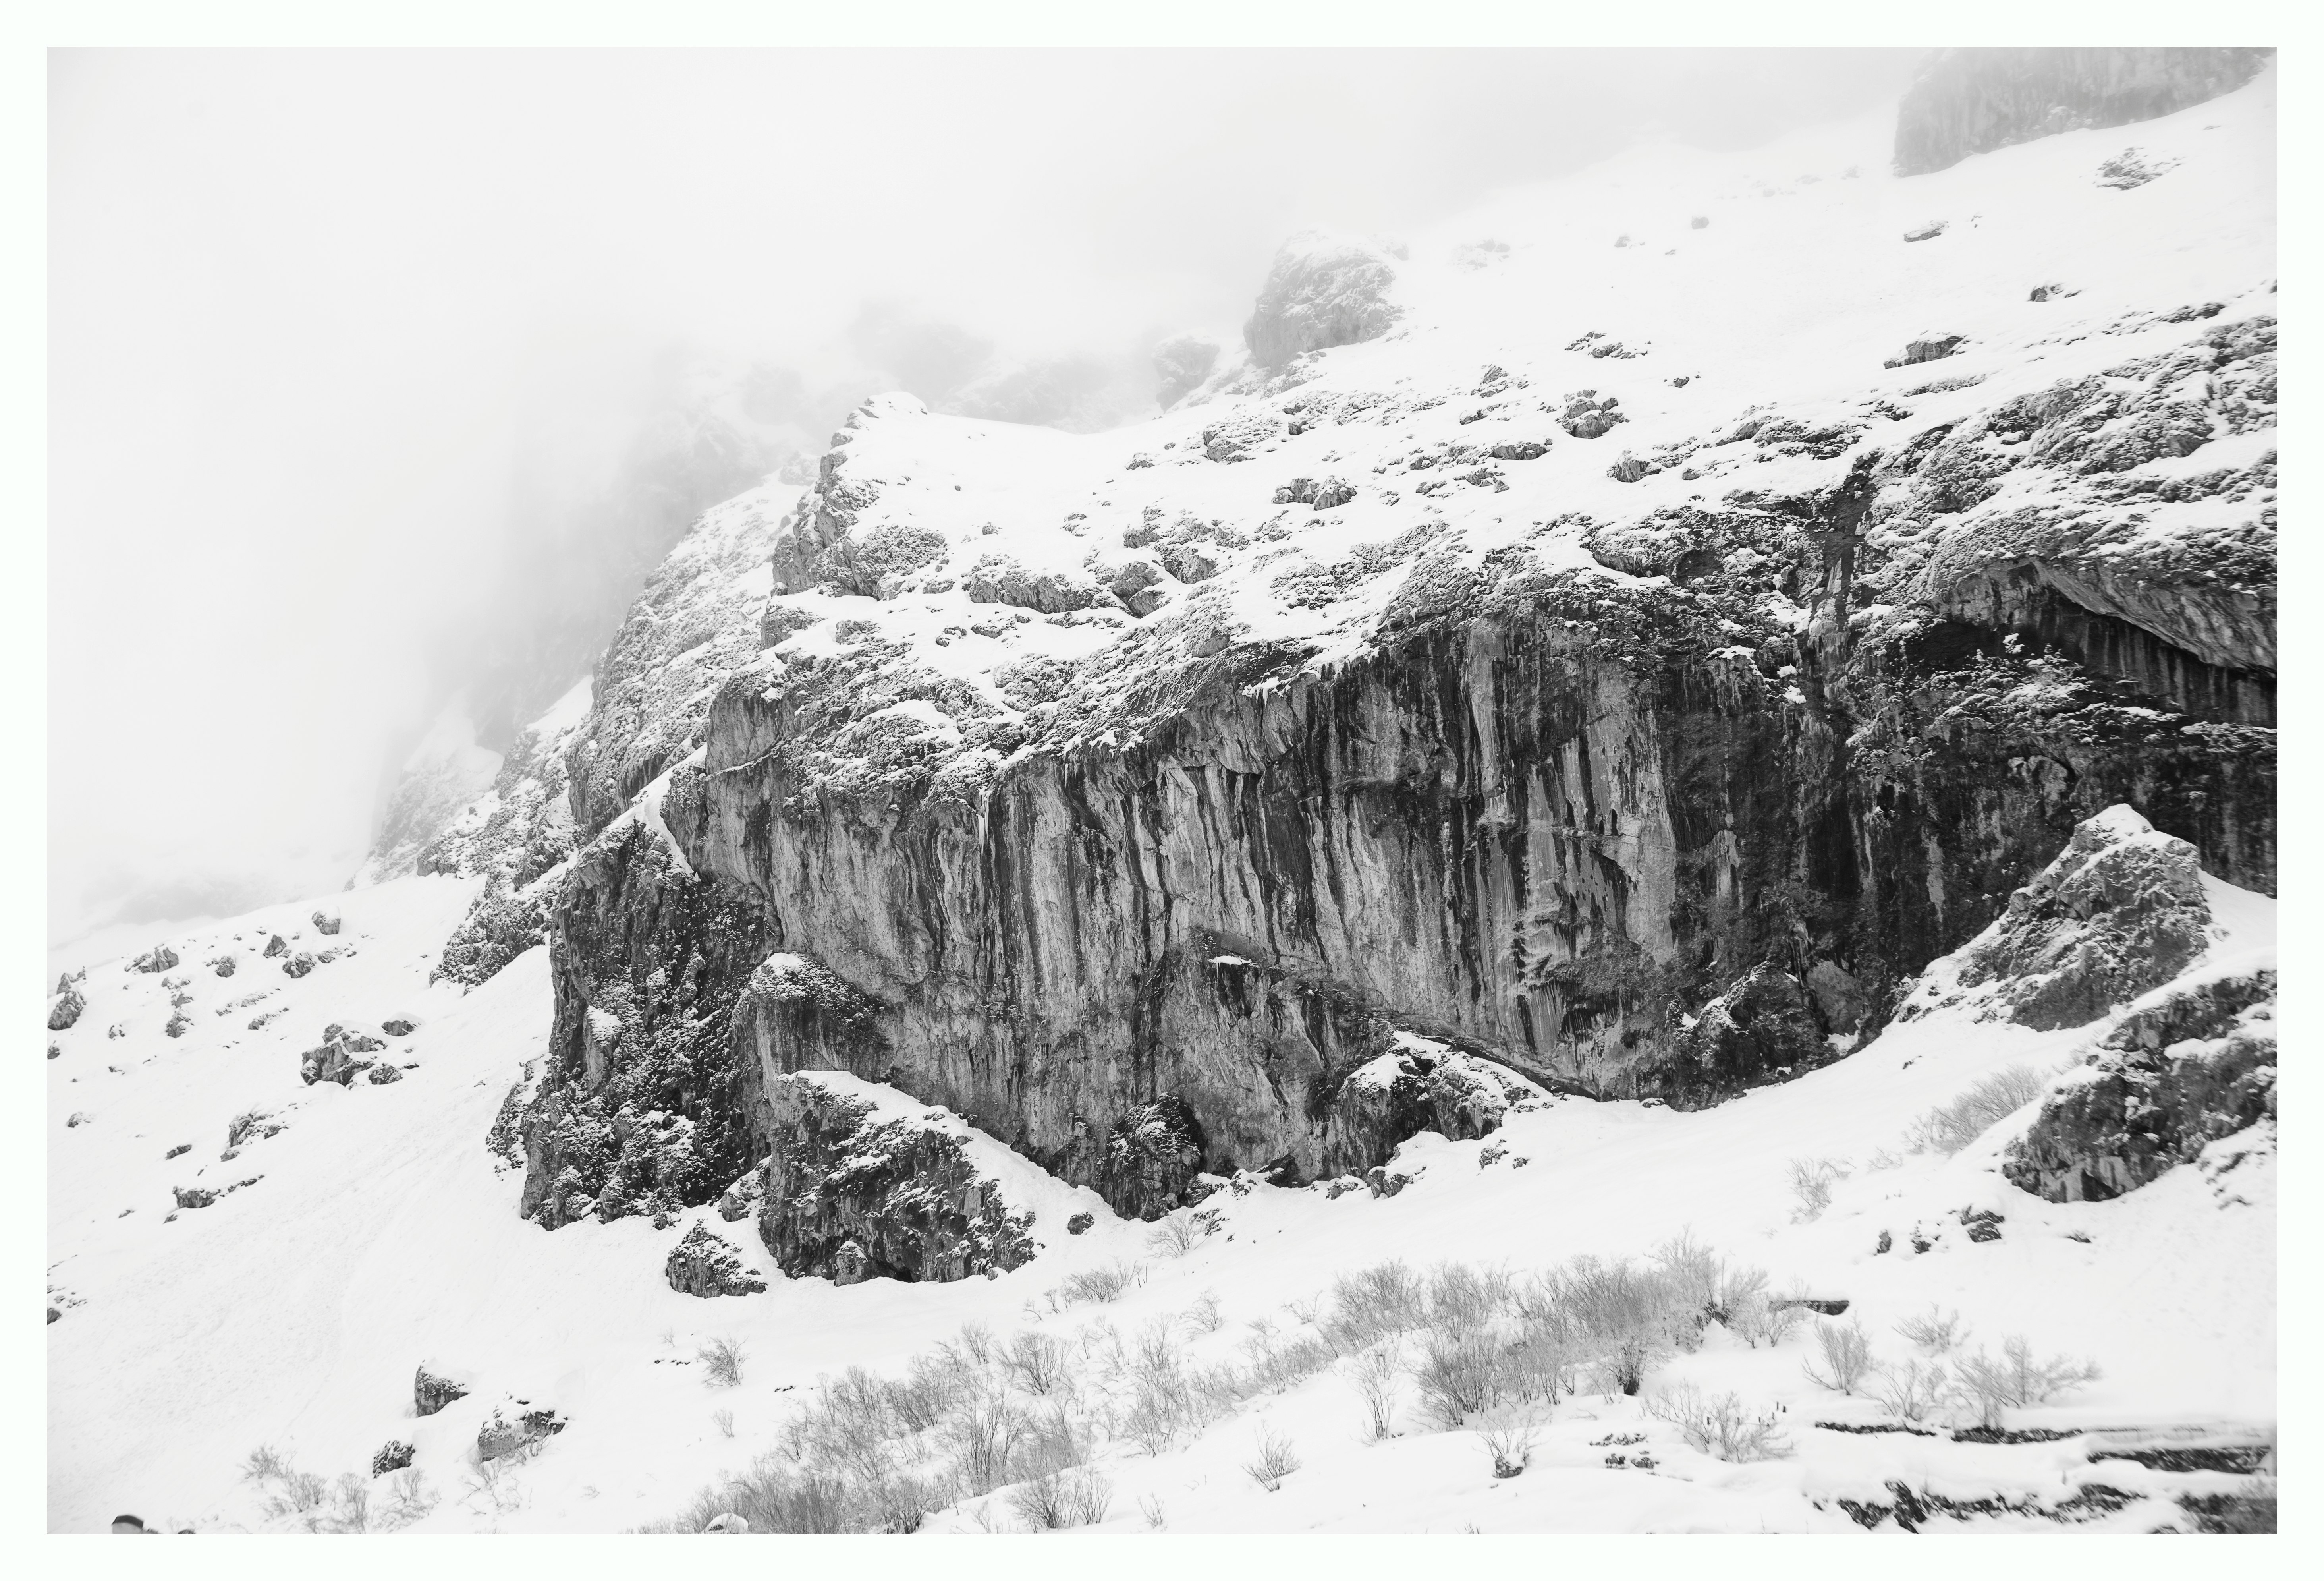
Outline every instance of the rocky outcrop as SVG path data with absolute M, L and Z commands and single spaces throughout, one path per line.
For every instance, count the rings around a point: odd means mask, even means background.
M 139 973 L 156 974 L 175 968 L 180 963 L 178 955 L 168 945 L 158 945 L 150 951 L 134 958 L 129 963 L 128 969 Z
M 1307 352 L 1377 338 L 1395 322 L 1400 312 L 1390 298 L 1396 277 L 1396 256 L 1374 245 L 1313 231 L 1293 239 L 1277 254 L 1243 334 L 1255 362 L 1264 368 L 1278 368 Z
M 468 1380 L 446 1375 L 424 1364 L 415 1370 L 413 1387 L 414 1414 L 423 1417 L 433 1415 L 456 1401 L 466 1397 L 470 1392 Z
M 294 979 L 302 978 L 312 971 L 318 963 L 318 957 L 306 951 L 297 951 L 283 961 L 281 969 L 285 975 Z
M 1472 1140 L 1495 1133 L 1511 1109 L 1545 1096 L 1538 1086 L 1496 1064 L 1407 1036 L 1395 1051 L 1379 1056 L 1347 1075 L 1330 1101 L 1336 1143 L 1325 1151 L 1320 1171 L 1326 1177 L 1360 1171 L 1393 1153 L 1399 1143 L 1426 1130 L 1457 1140 Z
M 60 979 L 56 995 L 50 1008 L 46 1027 L 51 1031 L 65 1031 L 75 1026 L 87 1006 L 86 997 L 78 990 L 69 976 Z
M 1895 146 L 1895 171 L 1908 176 L 1942 170 L 1970 155 L 2068 131 L 2120 125 L 2165 116 L 2237 88 L 2255 77 L 2274 56 L 2267 48 L 2114 48 L 1950 49 L 1940 51 L 1916 76 L 1900 107 Z
M 375 1477 L 410 1466 L 416 1455 L 411 1444 L 400 1440 L 391 1440 L 375 1452 L 371 1462 L 372 1475 Z
M 356 1077 L 372 1068 L 374 1062 L 364 1057 L 385 1047 L 380 1040 L 360 1033 L 351 1033 L 336 1024 L 327 1029 L 322 1043 L 301 1055 L 300 1077 L 304 1083 L 333 1082 L 345 1086 L 351 1086 Z
M 1002 1200 L 999 1185 L 981 1173 L 958 1129 L 913 1106 L 892 1114 L 811 1073 L 769 1077 L 766 1087 L 771 1151 L 759 1225 L 761 1238 L 786 1274 L 827 1277 L 845 1285 L 878 1276 L 908 1281 L 945 1281 L 1014 1268 L 1032 1258 L 1031 1219 Z
M 505 1405 L 496 1405 L 477 1431 L 475 1451 L 478 1460 L 487 1462 L 512 1456 L 525 1457 L 568 1425 L 567 1419 L 552 1408 L 530 1406 L 529 1401 L 517 1401 Z
M 2115 1006 L 2175 978 L 2206 949 L 2211 917 L 2195 848 L 2189 842 L 2158 833 L 2131 808 L 2117 805 L 2079 825 L 2065 850 L 2028 884 L 2012 894 L 2002 918 L 1958 956 L 1958 979 L 1963 989 L 1985 989 L 1997 1013 L 2040 1031 L 2070 1028 L 2095 1022 Z
M 738 1249 L 698 1223 L 673 1248 L 666 1261 L 665 1275 L 672 1290 L 704 1299 L 763 1293 L 769 1287 L 742 1263 Z
M 337 916 L 318 911 L 311 914 L 310 920 L 319 934 L 334 937 L 339 933 L 342 920 Z
M 1682 1059 L 1667 1091 L 1681 1100 L 1715 1095 L 1802 1073 L 1839 1058 L 1830 1040 L 1840 1030 L 1837 1017 L 1822 1010 L 1800 979 L 1769 963 L 1761 963 L 1728 991 L 1709 1001 L 1677 1039 Z M 1829 976 L 1847 975 L 1828 961 L 1818 961 L 1816 970 Z
M 2277 1118 L 2276 972 L 2262 970 L 2216 978 L 2179 989 L 2128 1014 L 2102 1040 L 2097 1050 L 2045 1102 L 2028 1129 L 2006 1148 L 2000 1164 L 2005 1176 L 2024 1190 L 2057 1201 L 2103 1200 L 2138 1188 L 2176 1165 L 2195 1160 L 2209 1144 Z
M 1172 337 L 1156 347 L 1152 358 L 1158 383 L 1157 396 L 1159 405 L 1167 411 L 1200 387 L 1216 369 L 1222 348 L 1217 342 L 1205 336 L 1187 333 Z

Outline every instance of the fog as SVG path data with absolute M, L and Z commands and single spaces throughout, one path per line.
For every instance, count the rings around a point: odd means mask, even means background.
M 1913 51 L 331 51 L 58 52 L 51 63 L 49 700 L 51 939 L 106 923 L 214 915 L 343 884 L 364 852 L 382 780 L 440 701 L 504 646 L 512 608 L 539 622 L 618 578 L 622 507 L 604 503 L 644 430 L 696 379 L 757 368 L 760 403 L 807 442 L 872 383 L 945 398 L 998 366 L 1065 367 L 1082 427 L 1151 411 L 1150 346 L 1190 328 L 1233 337 L 1279 240 L 1309 223 L 1391 234 L 1424 224 L 1499 185 L 1572 170 L 1649 134 L 1732 147 L 1895 97 L 1916 60 Z

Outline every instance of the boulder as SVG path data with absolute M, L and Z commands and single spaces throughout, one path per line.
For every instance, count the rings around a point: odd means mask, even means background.
M 1494 1062 L 1416 1038 L 1406 1038 L 1397 1049 L 1376 1058 L 1346 1075 L 1329 1103 L 1331 1146 L 1326 1154 L 1326 1173 L 1345 1172 L 1392 1155 L 1399 1143 L 1425 1130 L 1456 1140 L 1476 1140 L 1498 1131 L 1514 1104 L 1547 1096 L 1533 1082 Z
M 216 1201 L 219 1194 L 217 1190 L 209 1188 L 180 1187 L 171 1188 L 177 1207 L 181 1209 L 208 1207 Z
M 335 1082 L 344 1086 L 351 1086 L 355 1077 L 370 1068 L 372 1061 L 356 1058 L 348 1042 L 337 1037 L 327 1037 L 324 1043 L 301 1055 L 300 1077 L 303 1082 L 309 1086 L 323 1082 Z
M 415 1371 L 413 1391 L 415 1414 L 420 1417 L 432 1416 L 454 1401 L 466 1397 L 470 1391 L 466 1382 L 445 1375 L 423 1364 Z
M 2013 893 L 2001 918 L 1957 955 L 1962 988 L 1987 988 L 1995 1012 L 2038 1031 L 2087 1025 L 2113 1007 L 2177 977 L 2206 948 L 2211 915 L 2195 850 L 2188 842 L 2160 833 L 2128 805 L 2117 804 L 2080 823 L 2063 851 L 2027 885 Z
M 529 1402 L 518 1401 L 505 1407 L 497 1405 L 477 1431 L 476 1450 L 479 1460 L 490 1461 L 525 1454 L 565 1428 L 567 1421 L 553 1409 L 530 1407 Z
M 270 934 L 268 941 L 262 953 L 264 958 L 272 958 L 282 956 L 288 952 L 289 947 L 280 934 Z
M 666 1277 L 672 1290 L 703 1299 L 763 1293 L 769 1287 L 742 1263 L 737 1247 L 696 1223 L 669 1253 L 665 1268 Z
M 48 1031 L 64 1031 L 74 1026 L 86 1008 L 87 999 L 68 982 L 61 985 L 58 996 L 51 1007 L 47 1022 Z
M 366 1080 L 373 1085 L 388 1085 L 403 1080 L 403 1072 L 399 1067 L 390 1064 L 373 1066 L 366 1073 Z
M 172 969 L 179 965 L 180 957 L 166 945 L 157 945 L 152 950 L 134 959 L 129 965 L 129 969 L 140 973 L 155 974 Z
M 238 964 L 237 959 L 233 954 L 226 954 L 214 958 L 207 964 L 210 969 L 217 977 L 229 978 L 235 975 Z
M 1134 1109 L 1110 1126 L 1099 1164 L 1099 1190 L 1122 1216 L 1155 1220 L 1192 1200 L 1189 1188 L 1203 1169 L 1204 1138 L 1191 1108 L 1176 1095 L 1167 1095 Z
M 410 1466 L 414 1457 L 413 1446 L 400 1440 L 391 1440 L 375 1452 L 371 1463 L 372 1474 L 374 1477 Z
M 310 920 L 318 932 L 327 936 L 335 936 L 338 934 L 342 926 L 340 918 L 318 911 L 311 914 Z
M 1627 419 L 1618 410 L 1618 400 L 1613 397 L 1600 398 L 1594 391 L 1584 390 L 1570 397 L 1557 419 L 1560 427 L 1571 437 L 1586 439 L 1600 438 Z
M 311 972 L 317 963 L 315 957 L 307 952 L 300 951 L 283 962 L 282 970 L 286 975 L 295 979 L 303 977 Z
M 1009 606 L 1051 615 L 1088 608 L 1109 601 L 1106 590 L 1086 573 L 1075 568 L 1053 568 L 1032 571 L 1008 556 L 989 555 L 977 561 L 964 578 L 964 585 L 972 602 Z
M 417 1029 L 418 1022 L 407 1017 L 395 1017 L 382 1022 L 382 1031 L 388 1038 L 401 1038 L 410 1036 Z
M 1922 336 L 1909 342 L 1902 355 L 1884 361 L 1883 367 L 1892 369 L 1931 362 L 1953 356 L 1967 340 L 1967 337 L 1957 334 Z

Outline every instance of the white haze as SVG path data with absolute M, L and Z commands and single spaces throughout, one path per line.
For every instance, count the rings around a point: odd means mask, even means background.
M 1395 234 L 1505 184 L 1573 169 L 1646 134 L 1734 145 L 1895 97 L 1914 62 L 1912 51 L 372 51 L 59 52 L 51 66 L 50 933 L 56 939 L 106 922 L 217 914 L 343 883 L 363 852 L 383 768 L 431 705 L 445 629 L 489 617 L 477 595 L 511 522 L 520 462 L 554 451 L 582 476 L 611 466 L 660 350 L 682 346 L 816 370 L 868 303 L 959 325 L 1011 356 L 1125 357 L 1185 328 L 1234 334 L 1279 239 L 1305 224 Z

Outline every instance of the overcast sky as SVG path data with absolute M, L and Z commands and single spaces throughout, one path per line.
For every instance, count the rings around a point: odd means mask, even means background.
M 59 52 L 51 68 L 50 922 L 53 938 L 129 911 L 175 918 L 338 887 L 362 854 L 384 754 L 426 703 L 422 645 L 488 564 L 510 508 L 512 458 L 524 431 L 617 432 L 622 372 L 664 344 L 798 360 L 835 340 L 866 300 L 903 299 L 1022 355 L 1111 354 L 1179 328 L 1238 327 L 1278 240 L 1308 223 L 1392 233 L 1428 222 L 1496 186 L 1572 170 L 1644 134 L 1734 146 L 1895 98 L 1916 59 L 1912 51 L 337 52 Z

